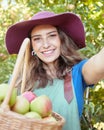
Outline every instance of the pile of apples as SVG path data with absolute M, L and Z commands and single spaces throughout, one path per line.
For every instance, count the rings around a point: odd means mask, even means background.
M 27 117 L 27 118 L 40 119 L 54 122 L 58 121 L 52 116 L 52 103 L 49 97 L 45 95 L 38 96 L 34 93 L 30 91 L 27 91 L 21 94 L 22 95 L 17 95 L 17 90 L 18 89 L 14 88 L 9 102 L 9 106 L 12 112 L 13 111 L 17 113 L 21 114 Z M 8 91 L 8 84 L 4 83 L 2 84 L 0 84 L 0 105 L 3 102 Z

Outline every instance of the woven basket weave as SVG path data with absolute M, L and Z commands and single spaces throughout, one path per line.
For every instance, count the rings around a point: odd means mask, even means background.
M 39 119 L 34 119 L 28 118 L 22 115 L 15 113 L 11 111 L 7 111 L 9 112 L 0 112 L 0 130 L 62 130 L 62 129 L 64 122 L 63 116 L 62 118 L 59 114 L 53 112 L 52 114 L 54 118 L 55 117 L 57 121 L 58 122 L 49 122 L 41 119 L 37 120 Z
M 24 65 L 23 78 L 21 88 L 21 93 L 24 92 L 25 85 L 26 73 L 27 68 L 28 64 L 29 55 L 30 43 L 29 39 L 26 38 L 23 42 L 18 55 L 14 69 L 13 73 L 13 77 L 12 77 L 8 92 L 3 102 L 0 107 L 0 130 L 62 130 L 63 126 L 65 122 L 65 119 L 60 115 L 58 113 L 52 112 L 52 116 L 58 121 L 54 122 L 51 122 L 47 120 L 37 119 L 32 119 L 24 116 L 20 114 L 14 112 L 10 110 L 9 106 L 9 102 L 14 85 L 15 87 L 15 82 L 18 74 L 19 72 L 19 68 L 23 59 L 23 58 L 25 54 L 25 61 Z

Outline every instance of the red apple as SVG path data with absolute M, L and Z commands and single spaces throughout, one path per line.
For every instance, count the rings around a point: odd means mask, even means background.
M 35 98 L 35 99 L 31 101 L 30 106 L 30 110 L 33 111 L 34 111 L 40 114 L 42 116 L 40 117 L 45 117 L 51 114 L 52 110 L 52 103 L 49 97 L 45 95 L 42 95 Z
M 17 96 L 16 101 L 16 102 L 12 108 L 13 111 L 19 113 L 20 114 L 24 114 L 28 112 L 29 110 L 29 105 L 30 105 L 28 100 L 24 97 L 21 95 L 19 96 Z
M 37 97 L 35 93 L 34 95 L 34 93 L 30 91 L 27 91 L 22 94 L 29 102 L 30 102 Z
M 40 113 L 29 111 L 31 112 L 26 113 L 25 116 L 31 118 L 38 119 L 42 119 L 42 117 L 38 114 Z

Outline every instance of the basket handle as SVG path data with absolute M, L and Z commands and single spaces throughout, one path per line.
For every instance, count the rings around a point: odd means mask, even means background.
M 21 66 L 22 60 L 23 60 L 26 49 L 27 47 L 28 49 L 28 47 L 30 43 L 30 42 L 29 38 L 25 38 L 22 44 L 18 54 L 16 62 L 14 68 L 12 78 L 10 84 L 8 88 L 8 91 L 6 96 L 2 104 L 1 103 L 1 108 L 3 108 L 5 110 L 9 110 L 10 109 L 8 103 L 9 105 L 9 101 L 12 94 L 13 89 L 15 85 L 16 80 L 18 75 L 20 66 Z M 23 78 L 25 81 L 25 75 L 24 73 L 24 78 Z M 25 83 L 23 80 L 24 83 L 21 85 L 23 86 Z M 25 87 L 22 87 L 22 92 L 23 90 L 23 88 Z
M 26 51 L 25 52 L 25 56 L 23 69 L 23 73 L 22 80 L 21 89 L 21 93 L 23 93 L 25 89 L 26 81 L 26 73 L 28 68 L 30 55 L 30 44 L 27 44 Z M 28 43 L 29 43 L 29 42 L 28 41 Z

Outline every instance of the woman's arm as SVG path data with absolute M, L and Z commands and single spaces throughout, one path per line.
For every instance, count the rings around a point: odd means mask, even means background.
M 104 47 L 100 52 L 90 58 L 84 65 L 82 69 L 82 73 L 85 80 L 88 85 L 93 84 L 95 84 L 99 81 L 103 79 L 104 79 Z

